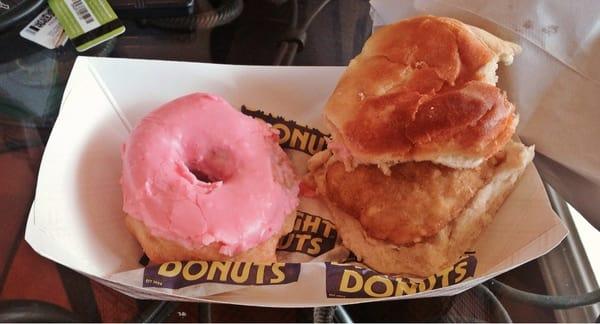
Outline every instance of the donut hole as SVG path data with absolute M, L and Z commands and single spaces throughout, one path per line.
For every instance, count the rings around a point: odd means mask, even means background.
M 188 167 L 188 170 L 194 175 L 197 180 L 202 182 L 209 183 L 215 182 L 222 181 L 222 179 L 216 179 L 215 177 L 211 177 L 203 171 L 202 170 Z
M 194 175 L 197 180 L 205 183 L 222 182 L 226 181 L 233 175 L 234 167 L 232 167 L 233 161 L 230 151 L 225 150 L 212 150 L 202 159 L 198 161 L 194 161 L 187 164 L 188 170 Z
M 189 172 L 200 182 L 204 183 L 208 183 L 223 182 L 229 178 L 222 168 L 211 163 L 200 162 L 202 163 L 191 163 L 187 165 Z

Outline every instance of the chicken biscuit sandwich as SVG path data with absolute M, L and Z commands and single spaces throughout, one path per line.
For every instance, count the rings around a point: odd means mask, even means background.
M 519 117 L 506 94 L 496 86 L 498 63 L 509 65 L 520 49 L 518 45 L 502 40 L 485 31 L 450 18 L 424 16 L 398 22 L 377 30 L 365 44 L 360 54 L 352 60 L 325 106 L 324 115 L 332 137 L 327 150 L 315 155 L 309 162 L 309 175 L 306 180 L 327 203 L 344 245 L 371 268 L 386 273 L 427 276 L 448 266 L 472 246 L 498 210 L 533 157 L 533 147 L 527 147 L 512 139 Z

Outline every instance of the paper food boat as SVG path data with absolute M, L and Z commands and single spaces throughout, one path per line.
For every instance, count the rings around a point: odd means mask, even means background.
M 451 268 L 423 280 L 390 277 L 352 266 L 322 261 L 341 258 L 347 251 L 339 246 L 334 224 L 328 221 L 328 212 L 318 200 L 303 199 L 298 212 L 298 226 L 292 235 L 282 239 L 280 256 L 288 263 L 264 265 L 224 262 L 175 262 L 144 268 L 139 262 L 144 252 L 125 228 L 119 180 L 121 169 L 120 146 L 126 139 L 131 128 L 149 111 L 170 100 L 195 91 L 210 92 L 224 97 L 235 107 L 245 107 L 246 113 L 262 116 L 288 135 L 284 147 L 300 170 L 312 152 L 319 148 L 320 134 L 327 132 L 321 119 L 322 108 L 344 68 L 340 67 L 280 67 L 238 66 L 142 60 L 78 57 L 66 87 L 58 117 L 45 150 L 40 169 L 36 193 L 26 228 L 26 241 L 40 254 L 133 297 L 187 301 L 204 301 L 281 307 L 331 305 L 378 300 L 428 297 L 456 294 L 546 253 L 565 237 L 567 230 L 551 209 L 541 181 L 533 165 L 529 166 L 514 190 L 474 248 Z

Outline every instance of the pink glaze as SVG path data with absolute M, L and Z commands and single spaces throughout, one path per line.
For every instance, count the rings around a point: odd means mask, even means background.
M 122 184 L 124 203 L 123 210 L 129 215 L 142 221 L 154 235 L 175 241 L 186 247 L 197 247 L 217 242 L 223 243 L 220 253 L 231 255 L 247 250 L 270 238 L 281 229 L 285 217 L 295 209 L 298 203 L 298 184 L 289 161 L 275 165 L 278 156 L 283 153 L 277 143 L 278 138 L 269 125 L 242 114 L 221 98 L 207 94 L 195 93 L 177 99 L 166 104 L 147 115 L 133 131 L 122 150 L 123 165 Z M 189 169 L 203 172 L 211 180 L 206 182 L 199 180 Z M 282 176 L 287 179 L 293 179 L 289 188 L 274 180 L 274 176 L 281 180 Z

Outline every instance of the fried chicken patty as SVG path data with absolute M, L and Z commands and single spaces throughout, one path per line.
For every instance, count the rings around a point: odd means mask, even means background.
M 505 159 L 506 153 L 499 152 L 475 169 L 455 169 L 429 162 L 412 162 L 397 164 L 391 168 L 391 176 L 384 175 L 376 165 L 362 165 L 347 173 L 342 162 L 334 162 L 327 166 L 325 186 L 327 198 L 336 206 L 348 214 L 358 219 L 365 230 L 371 237 L 400 245 L 417 243 L 437 233 L 460 214 L 465 207 L 481 188 L 491 181 L 496 169 Z

